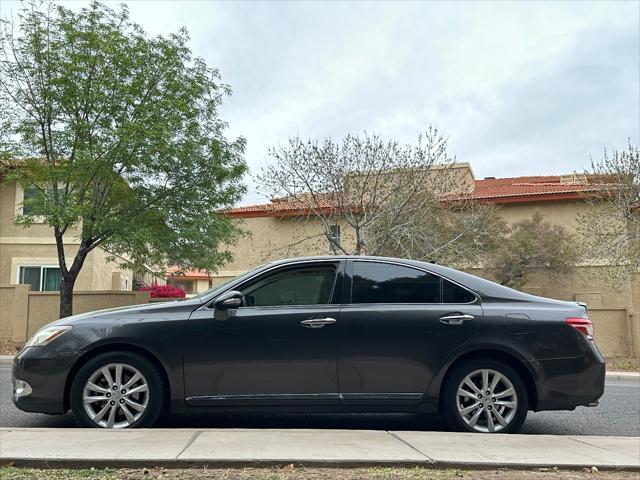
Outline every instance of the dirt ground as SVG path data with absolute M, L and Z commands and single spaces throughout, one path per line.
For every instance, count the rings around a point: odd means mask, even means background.
M 0 339 L 0 355 L 15 355 L 24 343 L 20 342 L 14 342 Z
M 637 372 L 640 371 L 640 358 L 605 358 L 607 365 L 607 370 L 616 371 L 633 371 Z
M 345 469 L 341 468 L 307 468 L 290 465 L 279 468 L 209 469 L 205 468 L 177 469 L 142 468 L 138 469 L 40 469 L 5 467 L 0 468 L 0 480 L 136 480 L 230 480 L 442 480 L 457 479 L 480 480 L 582 480 L 590 479 L 623 480 L 639 480 L 640 473 L 634 472 L 600 471 L 588 469 L 581 471 L 570 471 L 554 469 L 523 470 L 470 470 L 448 469 L 442 470 L 418 467 L 396 468 L 387 467 Z

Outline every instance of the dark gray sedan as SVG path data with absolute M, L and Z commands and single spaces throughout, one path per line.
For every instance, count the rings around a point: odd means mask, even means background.
M 270 263 L 190 300 L 93 312 L 59 320 L 42 328 L 16 356 L 13 368 L 13 401 L 23 411 L 63 414 L 71 409 L 79 425 L 95 427 L 118 428 L 151 426 L 162 412 L 388 412 L 443 413 L 454 429 L 476 432 L 517 432 L 529 410 L 567 410 L 596 404 L 604 391 L 605 364 L 592 338 L 593 328 L 584 306 L 525 294 L 469 274 L 433 264 L 392 258 L 332 256 L 293 259 Z

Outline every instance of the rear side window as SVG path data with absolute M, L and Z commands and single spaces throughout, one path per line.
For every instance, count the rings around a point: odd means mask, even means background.
M 465 289 L 464 289 L 453 283 L 443 279 L 443 303 L 470 303 L 474 301 L 475 297 L 472 293 Z
M 356 304 L 361 303 L 440 303 L 441 293 L 441 285 L 440 278 L 426 272 L 403 266 L 381 263 L 355 261 L 353 265 L 352 303 Z

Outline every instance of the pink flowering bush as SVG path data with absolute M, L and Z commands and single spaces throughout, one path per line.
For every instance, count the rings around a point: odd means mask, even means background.
M 163 285 L 153 284 L 149 286 L 147 285 L 143 286 L 140 290 L 149 292 L 151 298 L 176 298 L 174 297 L 185 298 L 185 292 L 182 288 L 172 285 Z

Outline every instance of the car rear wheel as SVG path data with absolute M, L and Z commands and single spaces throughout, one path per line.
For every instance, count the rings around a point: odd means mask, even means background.
M 80 368 L 73 381 L 70 392 L 70 403 L 75 420 L 82 426 L 105 428 L 130 428 L 151 426 L 157 419 L 161 410 L 163 394 L 162 381 L 155 367 L 145 357 L 129 352 L 110 352 L 96 356 Z
M 456 368 L 447 379 L 444 392 L 444 412 L 450 425 L 457 430 L 484 433 L 516 433 L 524 423 L 528 409 L 528 402 L 526 388 L 521 378 L 515 370 L 503 362 L 488 359 L 470 361 Z

